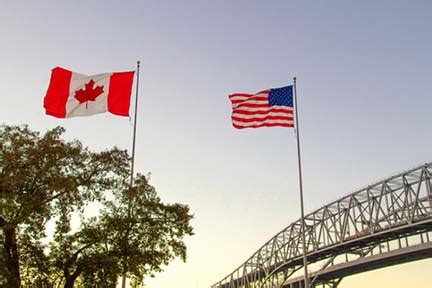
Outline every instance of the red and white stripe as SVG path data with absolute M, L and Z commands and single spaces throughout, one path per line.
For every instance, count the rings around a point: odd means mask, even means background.
M 294 127 L 293 116 L 294 112 L 292 107 L 282 106 L 269 106 L 268 96 L 272 90 L 266 90 L 255 94 L 236 93 L 229 96 L 233 108 L 232 115 L 232 122 L 234 127 L 238 129 L 248 128 L 269 127 L 279 126 L 284 127 Z

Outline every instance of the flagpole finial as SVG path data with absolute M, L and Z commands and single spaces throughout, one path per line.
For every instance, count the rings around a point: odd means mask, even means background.
M 140 66 L 140 60 L 137 60 L 137 66 Z
M 295 83 L 296 81 L 296 77 L 294 75 L 293 80 Z

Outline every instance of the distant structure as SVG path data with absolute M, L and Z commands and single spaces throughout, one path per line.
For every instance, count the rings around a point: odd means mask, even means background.
M 230 274 L 212 286 L 214 288 L 254 287 L 273 288 L 304 288 L 304 280 L 301 273 L 303 266 L 302 258 L 303 248 L 307 251 L 310 287 L 336 287 L 345 276 L 351 275 L 384 267 L 432 257 L 432 188 L 431 184 L 432 162 L 393 176 L 362 189 L 324 206 L 305 217 L 306 226 L 306 247 L 302 247 L 300 218 L 277 234 L 260 248 L 245 262 Z

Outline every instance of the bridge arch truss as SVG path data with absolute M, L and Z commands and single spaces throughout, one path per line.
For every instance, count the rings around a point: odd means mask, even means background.
M 431 184 L 432 162 L 426 164 L 403 172 L 368 186 L 329 204 L 305 216 L 305 234 L 306 246 L 302 247 L 302 231 L 301 218 L 278 233 L 261 247 L 247 260 L 234 271 L 212 286 L 214 288 L 261 287 L 265 288 L 284 287 L 288 288 L 303 287 L 304 283 L 300 275 L 303 265 L 302 252 L 306 249 L 309 268 L 314 269 L 310 274 L 312 286 L 321 286 L 336 287 L 345 276 L 396 264 L 432 257 L 432 188 Z

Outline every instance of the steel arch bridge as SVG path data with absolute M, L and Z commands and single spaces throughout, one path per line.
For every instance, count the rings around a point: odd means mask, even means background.
M 301 273 L 303 266 L 302 252 L 306 249 L 311 286 L 336 287 L 345 276 L 383 267 L 432 257 L 432 188 L 431 184 L 432 162 L 398 174 L 368 186 L 329 204 L 305 216 L 305 233 L 306 247 L 302 246 L 301 218 L 282 230 L 260 248 L 236 270 L 212 286 L 213 288 L 254 287 L 272 288 L 277 287 L 285 288 L 304 287 L 304 281 Z

